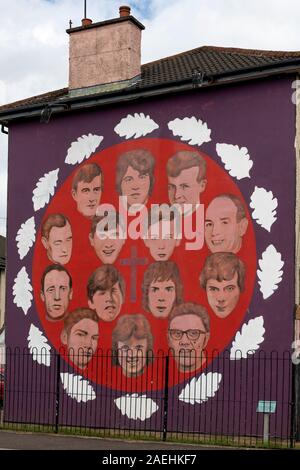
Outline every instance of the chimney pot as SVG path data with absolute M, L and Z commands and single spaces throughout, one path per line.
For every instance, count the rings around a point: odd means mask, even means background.
M 125 17 L 130 16 L 131 11 L 130 7 L 126 6 L 120 6 L 119 10 L 120 16 L 121 17 Z
M 92 20 L 87 18 L 83 18 L 82 20 L 82 24 L 83 28 L 84 26 L 88 26 L 92 24 Z

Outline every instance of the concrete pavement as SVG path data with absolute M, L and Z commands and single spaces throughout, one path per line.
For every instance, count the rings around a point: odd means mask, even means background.
M 187 450 L 191 451 L 200 450 L 209 450 L 217 448 L 190 444 L 184 444 L 143 441 L 126 441 L 115 439 L 94 438 L 81 436 L 67 436 L 59 434 L 27 433 L 8 431 L 0 431 L 0 450 L 6 449 L 7 450 L 137 450 L 164 450 L 168 451 L 177 450 Z

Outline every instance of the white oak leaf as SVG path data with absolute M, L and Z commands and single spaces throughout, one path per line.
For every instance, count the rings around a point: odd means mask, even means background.
M 277 198 L 273 196 L 273 191 L 268 191 L 264 188 L 260 188 L 256 186 L 253 193 L 252 192 L 250 207 L 253 209 L 252 216 L 258 224 L 270 232 L 273 224 L 277 219 L 276 213 L 276 209 L 278 206 L 278 202 Z
M 26 256 L 30 249 L 32 247 L 35 240 L 36 232 L 35 225 L 35 221 L 34 217 L 30 217 L 27 221 L 23 223 L 17 233 L 16 239 L 17 243 L 18 252 L 21 260 Z
M 139 395 L 135 393 L 133 394 L 127 394 L 116 399 L 114 401 L 117 407 L 121 412 L 123 416 L 126 415 L 130 419 L 144 421 L 152 416 L 159 408 L 157 404 L 150 398 L 145 395 Z
M 133 115 L 128 114 L 127 117 L 122 119 L 116 126 L 114 130 L 120 137 L 124 137 L 127 139 L 132 138 L 138 138 L 146 135 L 150 133 L 159 128 L 158 124 L 153 120 L 152 120 L 148 114 L 146 117 L 144 113 L 136 113 Z
M 265 330 L 264 325 L 264 320 L 262 315 L 253 319 L 249 320 L 249 322 L 244 324 L 243 325 L 240 332 L 237 332 L 234 340 L 231 347 L 230 352 L 230 360 L 239 360 L 243 358 L 247 358 L 249 355 L 253 355 L 259 348 L 264 339 Z
M 59 169 L 57 169 L 45 174 L 40 178 L 33 192 L 33 196 L 32 199 L 35 212 L 36 211 L 44 207 L 49 201 L 51 195 L 52 197 L 57 184 Z
M 18 307 L 22 308 L 25 315 L 26 315 L 31 306 L 33 297 L 32 292 L 32 288 L 30 279 L 24 266 L 19 272 L 16 277 L 14 281 L 13 290 L 13 294 L 14 298 L 13 301 Z
M 182 141 L 187 141 L 191 145 L 197 145 L 199 146 L 206 142 L 211 142 L 211 130 L 208 128 L 207 123 L 203 122 L 201 119 L 197 120 L 193 115 L 192 117 L 186 117 L 183 119 L 176 118 L 175 120 L 169 122 L 168 125 L 169 130 L 171 130 L 174 136 L 179 136 Z
M 218 143 L 216 146 L 216 150 L 218 155 L 221 159 L 226 169 L 231 176 L 235 177 L 239 180 L 243 178 L 250 177 L 249 172 L 253 165 L 253 161 L 251 160 L 246 147 L 241 147 L 241 148 L 237 145 L 228 144 L 224 143 Z
M 50 366 L 51 360 L 51 354 L 50 356 L 51 347 L 48 343 L 47 339 L 37 327 L 31 324 L 28 337 L 27 336 L 28 343 L 28 347 L 33 357 L 33 360 L 48 367 Z
M 81 402 L 85 403 L 92 400 L 96 399 L 96 394 L 89 382 L 80 376 L 72 374 L 66 373 L 61 373 L 60 376 L 63 387 L 66 392 L 68 396 L 74 399 L 79 403 Z
M 95 151 L 103 140 L 103 136 L 94 135 L 90 133 L 87 135 L 83 135 L 78 138 L 74 143 L 73 141 L 70 147 L 69 147 L 65 161 L 65 163 L 70 164 L 76 164 L 80 163 L 85 159 L 89 158 Z
M 202 373 L 199 378 L 194 377 L 184 388 L 181 392 L 179 396 L 179 400 L 193 405 L 196 404 L 200 404 L 207 401 L 211 398 L 214 397 L 218 390 L 222 379 L 222 374 L 209 372 L 208 374 Z
M 283 273 L 282 269 L 284 265 L 284 262 L 281 257 L 281 253 L 277 251 L 274 245 L 269 245 L 263 253 L 262 258 L 258 261 L 260 269 L 257 270 L 257 275 L 259 279 L 260 290 L 263 294 L 263 298 L 266 299 L 272 295 L 274 291 L 278 289 L 278 285 L 282 280 Z

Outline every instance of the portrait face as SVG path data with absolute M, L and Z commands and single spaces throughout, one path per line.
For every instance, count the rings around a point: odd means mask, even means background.
M 49 233 L 48 239 L 42 236 L 42 243 L 46 250 L 48 258 L 53 262 L 63 265 L 68 263 L 70 260 L 72 252 L 72 247 L 73 243 L 72 236 L 72 229 L 68 221 L 64 227 L 52 227 Z
M 207 183 L 207 179 L 203 179 L 199 182 L 197 179 L 199 171 L 199 167 L 195 166 L 188 169 L 183 169 L 177 177 L 168 176 L 168 188 L 169 200 L 171 204 L 181 204 L 183 209 L 183 204 L 194 204 L 200 203 L 200 195 L 205 189 Z
M 78 182 L 77 190 L 72 189 L 72 196 L 75 201 L 77 205 L 77 210 L 83 215 L 88 218 L 91 218 L 96 215 L 96 211 L 99 204 L 102 192 L 101 179 L 101 175 L 94 178 L 90 183 L 82 181 Z
M 146 204 L 149 195 L 150 183 L 150 178 L 149 174 L 143 174 L 136 170 L 129 165 L 125 174 L 122 179 L 121 186 L 121 190 L 122 196 L 126 196 L 127 200 L 128 206 L 135 204 Z
M 94 295 L 92 301 L 88 300 L 88 304 L 91 309 L 95 310 L 100 320 L 107 322 L 113 321 L 119 314 L 124 300 L 122 294 L 120 287 L 119 282 L 118 282 L 109 289 L 105 291 L 96 291 Z
M 144 240 L 146 247 L 149 248 L 151 256 L 157 261 L 165 261 L 169 259 L 172 255 L 174 250 L 180 243 L 180 239 L 175 239 L 174 226 L 174 221 L 169 222 L 165 221 L 161 221 L 157 223 L 150 226 L 148 231 L 147 236 Z
M 125 239 L 120 238 L 120 230 L 118 225 L 116 230 L 104 231 L 100 233 L 97 232 L 97 228 L 93 237 L 90 234 L 90 242 L 93 247 L 98 258 L 105 264 L 113 264 L 116 260 L 125 242 Z
M 205 221 L 205 239 L 208 247 L 212 253 L 221 252 L 229 252 L 236 253 L 240 250 L 242 243 L 242 238 L 247 229 L 248 221 L 245 217 L 239 223 L 237 220 L 237 208 L 233 201 L 228 198 L 215 198 L 209 205 L 206 212 Z
M 66 272 L 62 271 L 53 270 L 45 275 L 43 291 L 41 291 L 41 298 L 45 305 L 46 310 L 48 319 L 54 321 L 63 319 L 67 311 L 68 311 L 69 303 L 72 298 L 73 292 L 69 285 L 69 277 Z
M 149 308 L 151 312 L 155 317 L 160 318 L 166 318 L 171 311 L 175 301 L 176 297 L 176 290 L 174 282 L 171 279 L 166 281 L 154 281 L 150 284 L 148 296 L 148 302 Z
M 238 285 L 238 274 L 236 271 L 232 279 L 228 281 L 229 280 L 218 281 L 214 279 L 210 279 L 207 281 L 206 288 L 207 297 L 209 304 L 213 311 L 218 317 L 223 318 L 227 317 L 234 309 L 238 302 L 240 295 L 240 289 Z
M 80 368 L 85 368 L 88 364 L 91 359 L 97 348 L 99 333 L 98 324 L 94 321 L 88 318 L 84 318 L 75 324 L 71 329 L 69 335 L 65 332 L 63 332 L 62 337 L 62 342 L 67 345 L 68 351 L 70 358 L 74 364 Z
M 118 361 L 121 367 L 124 374 L 128 377 L 136 376 L 143 372 L 145 366 L 147 361 L 147 339 L 136 339 L 134 336 L 124 342 L 118 340 Z
M 180 315 L 173 318 L 170 324 L 168 334 L 169 347 L 174 350 L 174 357 L 178 367 L 181 372 L 187 372 L 194 371 L 200 367 L 204 361 L 203 350 L 206 346 L 209 338 L 209 333 L 206 332 L 201 318 L 198 315 L 192 314 Z

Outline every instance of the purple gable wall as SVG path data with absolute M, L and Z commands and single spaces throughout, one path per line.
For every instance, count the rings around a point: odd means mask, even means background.
M 41 328 L 34 303 L 26 316 L 13 302 L 12 292 L 14 280 L 22 266 L 26 266 L 27 272 L 31 276 L 33 250 L 21 261 L 17 253 L 15 238 L 21 224 L 34 215 L 38 228 L 42 219 L 45 208 L 34 213 L 32 203 L 32 192 L 40 176 L 54 169 L 60 168 L 58 187 L 74 169 L 64 163 L 68 147 L 81 135 L 91 133 L 105 136 L 102 148 L 106 148 L 123 141 L 115 132 L 114 128 L 120 120 L 128 114 L 139 113 L 149 114 L 160 126 L 148 137 L 176 139 L 166 125 L 170 120 L 193 116 L 206 122 L 212 131 L 211 142 L 202 144 L 201 149 L 215 160 L 219 165 L 223 166 L 216 152 L 216 143 L 229 143 L 247 147 L 254 164 L 250 172 L 251 177 L 236 181 L 247 203 L 256 185 L 271 190 L 278 200 L 277 219 L 269 233 L 254 222 L 258 259 L 268 245 L 273 244 L 281 254 L 284 261 L 283 280 L 273 295 L 264 301 L 257 282 L 245 322 L 260 315 L 264 316 L 265 338 L 262 349 L 267 352 L 290 350 L 293 334 L 294 283 L 295 211 L 295 107 L 291 101 L 291 78 L 273 79 L 203 90 L 199 89 L 191 93 L 157 98 L 137 103 L 126 103 L 96 110 L 53 116 L 48 124 L 41 124 L 37 121 L 28 121 L 10 126 L 9 149 L 8 224 L 8 255 L 6 340 L 9 347 L 27 347 L 27 337 L 31 322 Z M 225 394 L 228 386 L 224 370 L 224 379 L 219 393 Z M 188 405 L 181 403 L 178 409 L 178 416 L 188 409 Z M 281 369 L 280 374 L 282 380 L 290 380 L 288 373 Z M 97 409 L 100 405 L 97 400 L 87 406 Z M 207 370 L 222 370 L 220 363 L 218 369 L 214 363 Z M 246 392 L 247 383 L 236 384 Z M 203 409 L 208 411 L 211 404 L 207 403 Z M 245 410 L 246 417 L 253 412 Z M 173 392 L 175 397 L 178 390 L 176 386 Z M 244 367 L 239 361 L 237 368 Z

